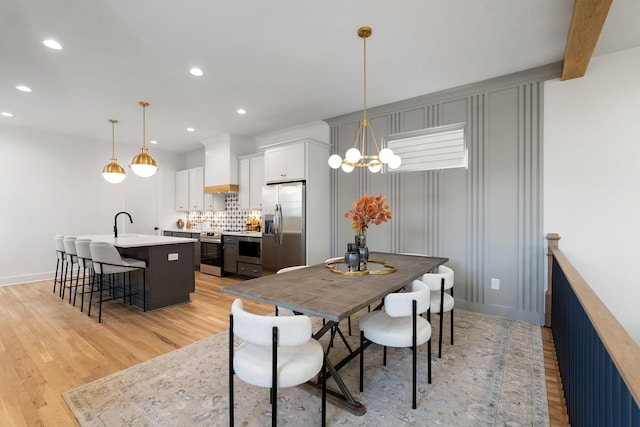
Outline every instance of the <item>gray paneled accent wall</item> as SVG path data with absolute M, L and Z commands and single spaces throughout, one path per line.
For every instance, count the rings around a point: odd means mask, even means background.
M 469 162 L 468 169 L 448 169 L 435 171 L 371 174 L 363 167 L 348 175 L 339 169 L 332 171 L 332 255 L 341 256 L 356 234 L 344 214 L 363 193 L 388 195 L 393 218 L 390 222 L 370 228 L 367 234 L 369 250 L 419 253 L 448 257 L 455 272 L 455 288 L 456 307 L 539 323 L 543 321 L 546 258 L 542 225 L 542 131 L 543 81 L 560 76 L 560 63 L 546 66 L 396 103 L 369 109 L 368 118 L 378 141 L 387 135 L 458 123 L 466 123 L 465 131 Z M 359 112 L 326 120 L 331 127 L 332 152 L 342 154 L 353 145 L 363 112 Z M 491 289 L 491 278 L 500 279 L 500 290 Z

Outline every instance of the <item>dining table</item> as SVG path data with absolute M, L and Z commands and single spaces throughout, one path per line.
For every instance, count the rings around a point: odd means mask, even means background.
M 347 318 L 365 308 L 375 304 L 380 304 L 386 295 L 401 290 L 426 273 L 449 261 L 448 258 L 380 252 L 370 252 L 366 271 L 351 271 L 339 260 L 334 262 L 318 264 L 280 274 L 276 274 L 255 278 L 224 287 L 221 291 L 241 297 L 273 305 L 279 308 L 287 308 L 296 313 L 324 319 L 322 327 L 314 333 L 314 338 L 318 339 L 327 333 L 331 333 L 331 343 L 335 333 L 343 334 L 339 328 L 340 321 Z M 356 415 L 365 415 L 366 406 L 355 398 L 340 376 L 339 370 L 365 349 L 358 348 L 352 349 L 342 337 L 349 350 L 347 355 L 338 361 L 332 361 L 328 356 L 329 348 L 326 349 L 326 364 L 329 375 L 333 378 L 340 391 L 327 390 L 327 398 L 333 404 L 343 408 Z M 318 383 L 306 383 L 310 391 L 317 391 Z

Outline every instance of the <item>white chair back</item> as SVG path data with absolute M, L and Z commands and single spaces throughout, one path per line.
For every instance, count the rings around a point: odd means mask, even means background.
M 386 313 L 392 317 L 402 317 L 411 316 L 413 313 L 413 301 L 417 301 L 417 315 L 426 312 L 430 307 L 430 289 L 428 285 L 419 280 L 414 280 L 412 283 L 412 292 L 407 292 L 393 293 L 386 296 L 384 300 L 384 308 Z
M 75 243 L 78 258 L 78 262 L 82 268 L 90 268 L 92 256 L 90 248 L 91 239 L 77 239 Z
M 63 240 L 64 250 L 67 262 L 73 264 L 77 262 L 76 249 L 75 245 L 76 237 L 65 237 Z
M 312 328 L 311 320 L 305 315 L 291 316 L 264 316 L 254 314 L 244 311 L 241 299 L 236 299 L 233 303 L 231 309 L 233 316 L 233 330 L 234 334 L 243 340 L 250 343 L 263 346 L 270 346 L 272 343 L 272 330 L 274 326 L 278 327 L 278 344 L 282 346 L 294 346 L 301 345 L 311 340 Z
M 454 283 L 454 273 L 452 269 L 444 265 L 440 265 L 437 270 L 433 273 L 427 273 L 423 275 L 421 280 L 427 284 L 428 284 L 432 291 L 441 291 L 441 281 L 443 277 L 445 280 L 444 290 L 452 288 Z
M 113 266 L 123 265 L 122 258 L 117 249 L 111 244 L 104 242 L 91 242 L 90 245 L 91 258 L 92 258 L 94 267 L 97 273 L 101 274 L 103 273 L 101 263 L 109 264 L 105 266 L 104 273 L 110 273 L 113 269 L 108 267 Z

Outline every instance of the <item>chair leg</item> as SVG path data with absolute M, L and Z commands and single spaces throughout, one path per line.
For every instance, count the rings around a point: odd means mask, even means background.
M 361 392 L 363 392 L 363 386 L 364 364 L 364 333 L 362 330 L 360 333 L 360 364 L 359 381 L 360 379 L 359 390 Z
M 431 338 L 429 338 L 428 343 L 428 384 L 431 384 L 432 380 L 432 376 L 431 357 Z
M 454 343 L 454 311 L 452 308 L 450 315 L 450 327 L 451 345 L 455 344 Z
M 321 373 L 322 377 L 322 400 L 321 404 L 322 408 L 321 409 L 322 413 L 321 416 L 321 423 L 322 427 L 326 426 L 326 360 L 323 356 L 323 361 Z
M 233 366 L 234 344 L 233 321 L 233 315 L 230 314 L 229 342 L 229 372 L 228 370 L 229 377 L 229 407 L 230 427 L 234 427 L 234 371 Z
M 53 293 L 55 293 L 56 287 L 56 285 L 58 281 L 58 273 L 61 260 L 60 258 L 57 258 L 55 274 L 54 278 Z
M 439 341 L 438 358 L 441 358 L 442 346 L 443 323 L 444 312 L 443 308 L 444 300 L 444 291 L 445 281 L 444 276 L 441 280 L 440 301 L 440 309 L 439 314 L 440 316 L 439 321 L 440 319 L 439 330 Z
M 351 318 L 349 315 L 348 320 L 348 332 L 349 336 L 352 336 L 352 329 Z
M 277 363 L 277 358 L 278 336 L 278 329 L 274 326 L 272 331 L 272 427 L 277 427 Z
M 387 346 L 383 346 L 383 366 L 386 366 L 387 362 Z
M 413 299 L 412 328 L 412 353 L 413 357 L 412 364 L 412 392 L 413 396 L 412 401 L 412 405 L 413 409 L 417 409 L 417 301 Z

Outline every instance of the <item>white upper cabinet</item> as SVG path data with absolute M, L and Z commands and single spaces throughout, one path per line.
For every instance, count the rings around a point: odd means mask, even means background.
M 305 154 L 306 143 L 296 143 L 294 144 L 281 146 L 267 149 L 264 154 L 264 174 L 267 183 L 273 182 L 303 180 L 306 180 L 306 169 L 305 165 L 306 161 Z
M 264 184 L 264 157 L 261 153 L 256 155 L 242 156 L 239 160 L 239 209 L 261 209 L 262 201 L 262 187 Z
M 204 168 L 200 167 L 198 168 L 189 169 L 189 204 L 190 210 L 204 210 Z
M 189 170 L 181 170 L 176 172 L 175 185 L 175 207 L 176 211 L 189 211 Z
M 196 168 L 176 171 L 176 181 L 175 209 L 179 211 L 204 210 L 204 168 L 200 167 Z

